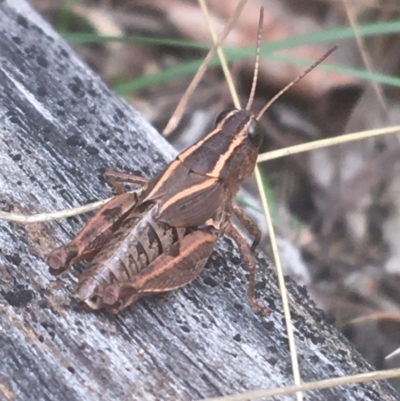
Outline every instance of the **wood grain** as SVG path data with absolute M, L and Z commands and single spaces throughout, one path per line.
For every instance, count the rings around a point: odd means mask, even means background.
M 0 400 L 190 400 L 293 383 L 288 346 L 275 273 L 264 256 L 259 253 L 258 298 L 273 311 L 267 320 L 251 310 L 246 294 L 248 275 L 231 240 L 224 237 L 203 275 L 192 284 L 169 295 L 167 299 L 146 298 L 118 315 L 85 312 L 72 295 L 83 264 L 56 278 L 50 275 L 44 260 L 45 254 L 77 233 L 86 220 L 85 216 L 51 223 L 24 225 L 0 221 Z M 156 131 L 135 111 L 106 87 L 43 20 L 22 0 L 0 2 L 0 86 L 0 209 L 29 214 L 62 209 L 110 196 L 111 192 L 102 178 L 102 172 L 108 168 L 127 170 L 150 177 L 162 168 L 173 157 L 174 151 Z M 292 310 L 303 379 L 307 381 L 373 370 L 337 330 L 330 325 L 308 297 L 305 289 L 299 288 L 289 280 Z M 397 400 L 400 396 L 386 381 L 372 384 L 363 384 L 312 393 L 312 400 Z

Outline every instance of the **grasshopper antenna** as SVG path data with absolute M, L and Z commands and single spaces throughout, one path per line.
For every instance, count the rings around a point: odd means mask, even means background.
M 260 10 L 258 29 L 257 39 L 256 52 L 255 64 L 252 83 L 251 89 L 247 105 L 246 104 L 245 110 L 250 110 L 252 106 L 254 99 L 256 88 L 258 77 L 259 68 L 260 54 L 261 39 L 263 30 L 264 8 L 265 7 L 261 7 Z
M 303 78 L 320 64 L 334 51 L 338 48 L 338 44 L 333 46 L 327 52 L 314 63 L 295 79 L 287 85 L 281 90 L 270 100 L 267 103 L 260 111 L 256 116 L 256 120 L 259 121 L 262 116 L 269 108 L 272 104 L 294 85 Z

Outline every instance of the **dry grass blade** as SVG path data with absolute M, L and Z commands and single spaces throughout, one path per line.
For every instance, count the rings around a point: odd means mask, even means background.
M 86 213 L 95 210 L 99 208 L 112 199 L 111 197 L 107 199 L 95 202 L 82 206 L 78 207 L 55 212 L 41 213 L 40 214 L 28 215 L 17 214 L 0 211 L 0 219 L 2 220 L 23 223 L 33 223 L 46 222 L 74 216 Z
M 375 70 L 373 66 L 371 58 L 368 52 L 364 41 L 359 31 L 357 22 L 355 14 L 353 10 L 353 5 L 346 0 L 342 0 L 346 11 L 347 16 L 351 26 L 354 31 L 354 34 L 366 68 L 369 72 L 373 72 Z M 380 85 L 375 82 L 371 82 L 372 85 L 377 95 L 378 100 L 381 104 L 382 108 L 385 111 L 387 119 L 389 117 L 388 113 L 388 109 L 382 89 Z
M 255 175 L 260 196 L 267 222 L 271 245 L 274 257 L 274 261 L 277 269 L 278 280 L 281 296 L 284 312 L 292 363 L 295 384 L 300 385 L 301 381 L 301 377 L 299 364 L 297 356 L 295 339 L 294 335 L 293 326 L 291 322 L 291 316 L 289 303 L 284 276 L 277 243 L 275 235 L 274 228 L 270 211 L 268 204 L 267 198 L 263 189 L 263 185 L 260 172 L 258 166 L 255 168 Z M 317 66 L 338 47 L 334 46 L 318 60 L 314 63 L 297 78 L 276 94 L 260 111 L 257 116 L 257 120 L 260 119 L 264 112 L 283 94 Z M 297 393 L 297 399 L 299 400 L 303 399 L 303 394 L 298 392 Z
M 385 357 L 385 360 L 388 360 L 400 354 L 400 348 L 397 348 L 397 349 Z
M 297 355 L 295 338 L 291 316 L 289 301 L 285 280 L 276 237 L 274 227 L 270 210 L 265 192 L 263 189 L 263 184 L 258 166 L 256 166 L 255 173 L 256 180 L 263 208 L 266 218 L 271 245 L 274 257 L 274 260 L 277 271 L 279 288 L 282 302 L 288 339 L 291 358 L 294 381 L 296 385 L 300 385 L 301 381 L 300 367 Z M 297 400 L 303 400 L 303 393 L 297 393 Z
M 348 134 L 331 138 L 324 139 L 297 145 L 276 150 L 259 155 L 258 159 L 258 163 L 283 157 L 290 155 L 309 151 L 330 146 L 356 141 L 372 137 L 390 134 L 400 133 L 400 126 L 389 127 L 380 129 L 376 129 Z
M 254 399 L 258 399 L 266 397 L 274 397 L 282 395 L 288 395 L 293 394 L 299 391 L 308 391 L 324 389 L 357 383 L 368 382 L 378 380 L 382 380 L 400 377 L 400 369 L 391 369 L 389 370 L 385 370 L 358 374 L 352 376 L 340 377 L 296 385 L 273 389 L 259 390 L 228 396 L 222 397 L 208 398 L 200 401 L 249 401 Z
M 200 66 L 195 76 L 194 76 L 185 93 L 180 100 L 172 116 L 163 131 L 164 135 L 167 136 L 177 127 L 182 117 L 188 101 L 192 95 L 212 59 L 217 51 L 219 55 L 221 52 L 220 46 L 227 36 L 237 20 L 247 0 L 240 0 L 235 10 L 218 41 L 216 39 L 215 31 L 212 39 L 215 39 L 215 44 L 210 50 Z M 224 63 L 221 58 L 222 65 L 226 65 L 226 62 Z
M 278 274 L 278 278 L 286 325 L 288 335 L 288 339 L 291 358 L 293 375 L 295 384 L 298 385 L 301 383 L 301 377 L 296 345 L 289 304 L 288 296 L 285 283 L 282 265 L 280 259 L 277 242 L 273 225 L 270 211 L 261 180 L 261 174 L 256 164 L 255 174 L 260 195 L 267 222 L 274 259 Z M 254 77 L 249 99 L 246 108 L 251 105 L 254 92 L 258 69 L 259 50 L 263 19 L 263 9 L 261 9 L 257 39 L 258 51 L 257 49 Z M 284 90 L 279 92 L 279 96 L 274 96 L 273 101 L 277 99 L 283 93 L 302 77 L 315 67 L 315 63 L 308 69 L 293 83 L 288 85 Z M 233 90 L 232 100 L 237 109 L 241 108 L 235 88 L 230 86 L 231 94 Z M 207 20 L 214 42 L 216 41 L 216 35 L 210 17 Z M 232 81 L 229 69 L 225 67 L 224 72 L 228 82 Z M 205 0 L 199 0 L 203 10 L 208 14 L 207 6 Z M 268 101 L 266 109 L 265 106 L 258 115 L 257 120 L 272 103 Z M 298 401 L 303 400 L 303 394 L 299 391 L 296 395 Z M 220 58 L 222 53 L 221 63 L 224 63 L 222 48 L 219 54 Z M 324 56 L 326 57 L 335 49 L 332 49 Z
M 207 25 L 211 34 L 214 45 L 217 49 L 217 53 L 220 60 L 224 75 L 230 91 L 234 104 L 240 107 L 240 102 L 239 97 L 235 88 L 234 82 L 229 70 L 228 64 L 223 51 L 217 41 L 217 34 L 214 28 L 207 5 L 205 0 L 198 0 L 199 5 L 206 20 Z M 240 12 L 235 11 L 235 12 L 231 19 L 235 18 L 235 23 L 242 9 L 240 7 Z M 236 8 L 239 9 L 239 7 Z

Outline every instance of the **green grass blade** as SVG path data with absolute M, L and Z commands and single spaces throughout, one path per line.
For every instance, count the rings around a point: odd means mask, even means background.
M 132 36 L 114 36 L 100 35 L 93 33 L 83 33 L 61 32 L 62 37 L 71 44 L 82 44 L 105 43 L 112 42 L 135 43 L 151 45 L 168 46 L 173 46 L 183 48 L 203 49 L 207 50 L 210 46 L 208 44 L 195 42 L 187 40 L 183 40 L 167 38 L 158 38 L 138 35 Z
M 261 48 L 261 57 L 284 61 L 300 65 L 308 66 L 310 62 L 276 54 L 278 51 L 303 45 L 308 45 L 327 42 L 336 42 L 354 37 L 354 30 L 350 27 L 341 27 L 285 39 L 263 44 Z M 73 43 L 99 43 L 112 41 L 129 42 L 165 46 L 172 46 L 203 49 L 209 48 L 205 44 L 182 40 L 159 38 L 152 38 L 141 36 L 105 36 L 87 33 L 63 33 L 64 38 Z M 115 86 L 115 91 L 122 95 L 160 83 L 195 73 L 202 60 L 194 60 L 178 65 L 157 73 L 144 76 Z M 400 86 L 400 78 L 383 74 L 369 72 L 361 70 L 324 64 L 320 68 L 341 73 L 364 80 L 395 86 Z M 371 24 L 359 25 L 358 30 L 361 36 L 373 36 L 400 33 L 400 21 L 393 21 Z M 227 60 L 233 62 L 245 58 L 254 57 L 256 47 L 252 46 L 247 48 L 239 49 L 225 48 Z M 211 62 L 210 66 L 218 66 L 220 62 L 216 59 Z

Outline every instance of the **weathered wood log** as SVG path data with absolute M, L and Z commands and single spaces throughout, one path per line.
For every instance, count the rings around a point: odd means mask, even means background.
M 93 313 L 85 312 L 72 295 L 79 273 L 77 268 L 56 278 L 49 274 L 43 258 L 48 251 L 71 238 L 82 227 L 85 216 L 51 223 L 26 225 L 0 221 L 0 399 L 5 400 L 189 400 L 234 393 L 239 391 L 285 385 L 293 382 L 287 339 L 275 273 L 264 256 L 259 253 L 258 296 L 273 311 L 269 318 L 260 317 L 250 306 L 246 294 L 248 276 L 230 239 L 223 238 L 212 260 L 200 278 L 190 285 L 169 295 L 164 301 L 152 298 L 141 300 L 116 317 L 105 312 Z M 30 214 L 76 206 L 112 195 L 101 177 L 105 168 L 117 168 L 151 176 L 162 168 L 173 155 L 173 150 L 157 132 L 135 111 L 106 87 L 24 0 L 0 1 L 0 86 L 0 209 Z M 289 281 L 291 304 L 303 380 L 308 381 L 373 370 L 342 335 L 330 325 L 308 297 L 306 291 Z M 331 389 L 312 393 L 312 400 L 396 400 L 400 395 L 386 382 Z

